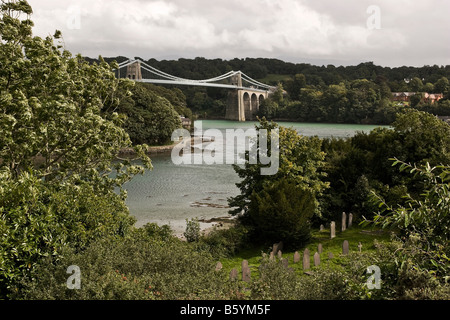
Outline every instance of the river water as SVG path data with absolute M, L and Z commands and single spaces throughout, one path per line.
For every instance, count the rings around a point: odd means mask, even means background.
M 208 165 L 204 164 L 186 164 L 174 165 L 170 154 L 164 155 L 152 156 L 153 170 L 135 178 L 124 186 L 128 193 L 127 204 L 131 213 L 137 220 L 136 226 L 139 227 L 152 222 L 162 225 L 166 224 L 170 226 L 178 236 L 184 232 L 186 224 L 186 219 L 197 218 L 207 220 L 213 218 L 228 216 L 227 198 L 237 195 L 239 191 L 235 184 L 240 180 L 231 165 L 223 164 Z M 368 132 L 379 126 L 367 125 L 327 124 L 293 123 L 284 122 L 279 125 L 295 128 L 303 136 L 334 137 L 345 138 L 353 136 L 358 131 Z M 212 120 L 194 122 L 198 133 L 201 128 L 205 134 L 208 129 L 219 129 L 225 138 L 226 129 L 241 129 L 245 130 L 253 128 L 257 122 L 243 122 Z M 203 222 L 200 227 L 205 228 L 212 224 Z M 223 143 L 227 140 L 223 138 Z

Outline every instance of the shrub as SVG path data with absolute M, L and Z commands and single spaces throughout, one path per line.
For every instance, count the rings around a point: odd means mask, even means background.
M 229 228 L 225 229 L 215 229 L 205 236 L 201 237 L 200 241 L 197 246 L 196 245 L 197 250 L 206 251 L 210 253 L 215 259 L 225 258 L 229 258 L 233 256 L 248 245 L 248 231 L 245 227 L 238 223 Z
M 132 236 L 124 238 L 112 238 L 103 240 L 91 245 L 88 249 L 80 253 L 66 252 L 61 259 L 56 262 L 49 258 L 43 259 L 33 276 L 22 282 L 23 289 L 16 293 L 15 298 L 34 299 L 55 299 L 60 300 L 75 299 L 79 300 L 130 299 L 136 300 L 153 299 L 173 300 L 178 299 L 223 299 L 234 298 L 235 292 L 239 292 L 239 285 L 230 281 L 225 273 L 215 271 L 215 262 L 209 254 L 196 252 L 190 245 L 181 241 L 156 241 L 145 234 L 145 230 L 137 230 Z M 76 265 L 81 268 L 81 290 L 69 290 L 66 286 L 66 282 L 69 276 L 66 272 L 67 266 Z
M 188 242 L 197 242 L 200 238 L 200 233 L 201 227 L 200 229 L 200 224 L 197 218 L 193 218 L 190 220 L 186 219 L 186 229 L 184 233 L 183 234 Z

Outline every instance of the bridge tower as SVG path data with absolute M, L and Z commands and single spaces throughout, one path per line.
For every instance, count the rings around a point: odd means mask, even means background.
M 250 88 L 244 88 L 242 85 L 242 80 L 241 73 L 239 72 L 231 78 L 231 84 L 236 86 L 236 90 L 233 90 L 228 93 L 228 98 L 225 118 L 228 120 L 238 121 L 255 120 L 255 115 L 259 110 L 259 108 L 264 99 L 267 99 L 269 95 L 268 91 L 264 91 L 256 89 Z
M 141 62 L 138 60 L 134 62 L 136 63 L 130 64 L 132 65 L 127 66 L 127 70 L 126 77 L 133 80 L 142 80 Z

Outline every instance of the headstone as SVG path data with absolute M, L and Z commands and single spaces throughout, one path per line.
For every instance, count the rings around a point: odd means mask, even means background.
M 298 251 L 297 250 L 294 254 L 294 264 L 299 262 L 300 260 L 300 255 Z
M 282 252 L 283 251 L 279 250 L 277 255 L 279 259 L 282 259 Z
M 335 229 L 335 223 L 336 222 L 332 221 L 330 227 L 330 232 L 331 238 L 332 240 L 335 236 L 336 238 Z
M 288 259 L 282 258 L 281 261 L 282 265 L 287 269 L 288 267 L 288 263 L 289 265 Z
M 328 258 L 331 259 L 335 258 L 334 257 L 333 253 L 331 252 L 328 253 Z
M 323 250 L 323 247 L 321 243 L 318 245 L 318 253 L 321 254 L 322 254 Z
M 344 255 L 348 255 L 349 251 L 349 243 L 346 239 L 343 243 L 342 250 L 342 254 Z
M 243 260 L 242 263 L 242 280 L 246 282 L 249 282 L 251 279 L 251 275 L 249 265 L 247 260 Z
M 272 262 L 274 259 L 274 255 L 273 250 L 270 254 L 269 260 L 270 259 Z
M 303 255 L 303 270 L 311 269 L 310 268 L 310 256 L 309 249 L 306 248 Z
M 362 246 L 361 242 L 359 242 L 358 247 L 360 254 L 361 252 Z
M 322 223 L 320 226 L 320 231 L 323 231 L 324 230 L 324 226 Z
M 230 273 L 230 279 L 233 280 L 237 280 L 238 276 L 238 272 L 237 269 L 233 268 Z
M 272 251 L 273 255 L 277 254 L 278 250 L 278 243 L 277 243 L 273 244 L 273 246 Z
M 342 215 L 342 224 L 341 228 L 342 226 L 341 230 L 342 232 L 346 230 L 346 223 L 347 217 L 345 212 L 343 212 Z
M 320 255 L 317 251 L 314 255 L 314 264 L 315 266 L 319 266 L 320 264 Z
M 352 227 L 353 218 L 353 214 L 351 213 L 349 214 L 348 223 L 348 228 Z
M 218 262 L 217 262 L 216 266 L 215 271 L 220 271 L 223 267 L 222 263 L 220 261 Z
M 283 242 L 281 242 L 273 244 L 273 248 L 272 251 L 274 254 L 274 255 L 278 254 L 278 251 L 281 251 L 283 248 Z

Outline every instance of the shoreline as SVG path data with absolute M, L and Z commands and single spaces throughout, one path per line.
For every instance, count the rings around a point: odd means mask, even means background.
M 172 152 L 172 151 L 179 142 L 174 142 L 174 143 L 170 145 L 158 146 L 149 146 L 146 152 L 149 155 L 167 154 Z M 136 155 L 136 153 L 134 149 L 130 147 L 128 148 L 124 148 L 119 151 L 118 156 L 132 156 Z

